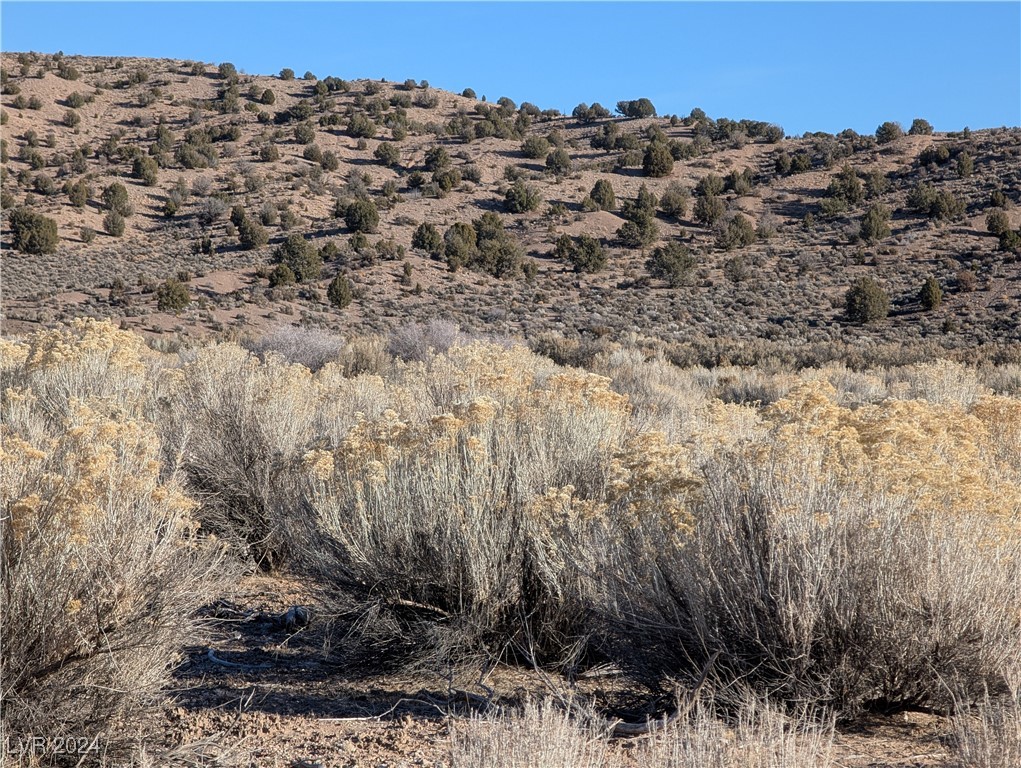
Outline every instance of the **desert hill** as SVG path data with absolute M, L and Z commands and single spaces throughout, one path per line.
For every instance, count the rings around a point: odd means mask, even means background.
M 523 336 L 559 350 L 626 339 L 658 346 L 679 361 L 755 361 L 794 354 L 800 363 L 848 356 L 849 349 L 936 350 L 960 356 L 1006 356 L 1001 344 L 1021 341 L 1021 268 L 1017 233 L 1021 218 L 1021 130 L 1011 127 L 940 134 L 918 119 L 907 133 L 887 123 L 873 137 L 846 132 L 785 137 L 779 128 L 751 120 L 650 115 L 655 106 L 640 98 L 620 105 L 632 118 L 583 104 L 572 114 L 433 89 L 425 82 L 346 81 L 326 73 L 268 76 L 240 73 L 231 65 L 168 60 L 4 53 L 3 62 L 3 332 L 16 335 L 80 315 L 120 318 L 122 326 L 161 336 L 255 335 L 278 325 L 297 324 L 355 333 L 381 332 L 414 321 L 449 320 L 474 333 Z M 862 277 L 875 281 L 890 303 L 888 314 L 866 322 L 847 316 L 847 292 Z M 53 219 L 58 233 L 41 247 L 21 242 L 10 217 L 18 210 Z M 452 226 L 474 224 L 473 243 L 450 243 Z M 939 286 L 935 300 L 919 300 L 929 277 Z M 878 228 L 862 230 L 871 210 Z

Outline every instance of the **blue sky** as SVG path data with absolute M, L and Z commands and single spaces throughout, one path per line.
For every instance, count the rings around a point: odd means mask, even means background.
M 166 57 L 232 63 L 247 73 L 274 74 L 284 67 L 346 78 L 427 79 L 433 86 L 459 92 L 468 86 L 491 101 L 503 96 L 569 112 L 577 103 L 598 101 L 611 108 L 619 100 L 648 96 L 662 114 L 685 114 L 698 105 L 712 117 L 749 118 L 779 123 L 792 135 L 809 130 L 872 132 L 881 121 L 925 117 L 939 130 L 1021 125 L 1021 2 L 685 3 L 467 3 L 201 3 L 42 3 L 0 2 L 3 50 Z

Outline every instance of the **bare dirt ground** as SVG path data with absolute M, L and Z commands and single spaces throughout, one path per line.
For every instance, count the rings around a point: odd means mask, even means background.
M 189 649 L 188 658 L 176 672 L 170 699 L 155 727 L 165 735 L 147 743 L 150 753 L 202 756 L 226 765 L 312 768 L 395 768 L 399 766 L 447 766 L 450 759 L 449 722 L 492 706 L 517 707 L 527 698 L 549 695 L 548 681 L 528 670 L 501 665 L 481 679 L 455 678 L 441 672 L 412 674 L 373 672 L 338 663 L 343 654 L 324 652 L 324 618 L 296 581 L 259 576 L 246 579 L 229 597 L 209 609 L 215 625 L 209 642 Z M 955 765 L 946 746 L 950 729 L 945 719 L 931 714 L 910 712 L 887 716 L 874 715 L 838 732 L 833 764 L 837 768 L 932 768 Z M 291 607 L 309 606 L 313 620 L 303 628 L 286 628 L 280 619 Z M 597 700 L 614 698 L 614 682 L 581 684 L 579 692 Z M 627 756 L 635 742 L 619 739 L 613 746 Z M 550 681 L 565 691 L 566 680 Z

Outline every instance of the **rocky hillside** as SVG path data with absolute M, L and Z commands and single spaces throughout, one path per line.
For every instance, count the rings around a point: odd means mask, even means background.
M 1012 127 L 934 135 L 924 119 L 904 128 L 888 123 L 869 136 L 849 132 L 788 137 L 775 125 L 703 115 L 655 116 L 655 106 L 640 97 L 614 106 L 581 105 L 571 114 L 432 89 L 426 82 L 347 81 L 327 74 L 257 76 L 240 73 L 230 64 L 7 53 L 3 55 L 3 329 L 16 335 L 74 316 L 118 317 L 127 328 L 163 335 L 254 335 L 291 323 L 363 334 L 440 318 L 474 332 L 569 344 L 644 340 L 698 359 L 758 360 L 798 349 L 836 358 L 853 348 L 984 349 L 1002 357 L 1001 345 L 1021 341 L 1021 130 Z M 861 301 L 847 305 L 851 286 L 858 286 Z

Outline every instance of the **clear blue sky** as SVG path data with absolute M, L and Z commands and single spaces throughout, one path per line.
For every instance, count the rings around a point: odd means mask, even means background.
M 1021 2 L 800 3 L 203 3 L 30 3 L 5 1 L 0 4 L 3 50 L 165 57 L 231 63 L 247 73 L 274 74 L 284 67 L 346 78 L 427 79 L 433 86 L 459 92 L 469 86 L 492 101 L 503 95 L 568 112 L 579 102 L 598 101 L 611 108 L 618 100 L 648 96 L 662 114 L 686 114 L 697 105 L 713 117 L 748 118 L 777 122 L 796 135 L 808 130 L 872 132 L 881 121 L 925 117 L 939 130 L 1021 125 Z

